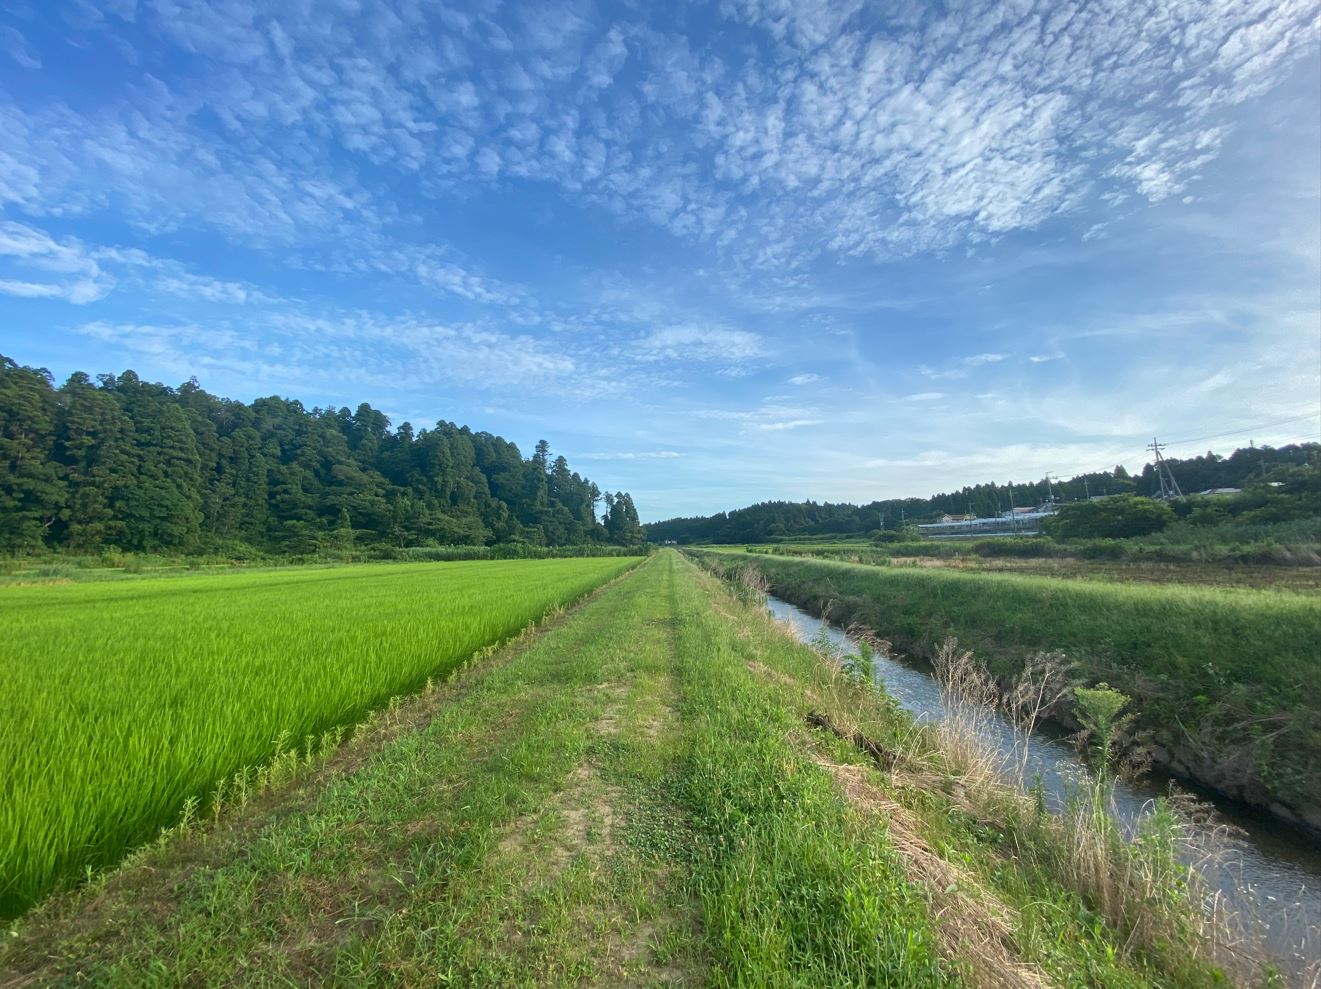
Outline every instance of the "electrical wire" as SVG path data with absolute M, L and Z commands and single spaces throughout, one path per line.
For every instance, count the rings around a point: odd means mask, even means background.
M 1233 431 L 1161 443 L 1162 448 L 1182 446 L 1225 437 L 1247 434 L 1260 430 L 1321 417 L 1321 408 L 1319 410 L 1288 418 L 1258 424 Z M 1109 464 L 1104 466 L 1085 470 L 1051 471 L 1049 476 L 1058 481 L 1065 481 L 1064 474 L 1070 474 L 1071 478 L 1096 473 L 1107 473 L 1113 470 L 1115 464 Z
M 1263 429 L 1316 418 L 1321 415 L 1321 410 L 1316 411 L 1286 419 L 1263 423 L 1230 432 L 1216 434 L 1162 443 L 1162 446 L 1170 447 L 1190 444 L 1223 437 L 1241 435 Z

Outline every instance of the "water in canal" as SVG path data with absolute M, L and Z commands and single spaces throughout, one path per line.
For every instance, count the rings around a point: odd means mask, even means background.
M 1321 924 L 1321 848 L 1298 831 L 1234 803 L 1215 799 L 1213 795 L 1198 793 L 1200 797 L 1214 803 L 1221 817 L 1241 830 L 1245 838 L 1216 873 L 1207 877 L 1235 903 L 1262 917 L 1273 952 L 1301 970 L 1321 948 L 1316 926 Z M 875 656 L 875 671 L 885 690 L 919 721 L 943 719 L 947 713 L 941 692 L 930 671 L 878 652 Z M 1024 776 L 1030 784 L 1039 774 L 1049 799 L 1058 806 L 1071 782 L 1080 779 L 1086 771 L 1074 748 L 1064 741 L 1037 733 L 1028 748 Z M 858 645 L 843 632 L 787 602 L 769 595 L 766 602 L 775 618 L 788 624 L 803 642 L 815 642 L 824 629 L 834 648 L 844 655 L 856 653 Z M 1155 799 L 1166 792 L 1169 780 L 1154 773 L 1145 779 L 1117 783 L 1113 800 L 1114 814 L 1130 830 Z M 1007 756 L 1006 763 L 1016 766 L 1022 761 L 1020 736 L 1008 718 L 990 711 L 984 724 L 988 740 Z

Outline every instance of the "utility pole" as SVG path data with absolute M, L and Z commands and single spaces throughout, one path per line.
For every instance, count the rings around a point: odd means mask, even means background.
M 1266 470 L 1264 462 L 1264 447 L 1261 451 L 1256 449 L 1254 440 L 1250 438 L 1249 448 L 1259 453 L 1259 461 L 1261 473 L 1264 479 L 1266 475 Z
M 1090 502 L 1090 489 L 1088 480 L 1085 475 L 1083 479 L 1084 480 L 1085 494 L 1086 499 Z
M 1153 442 L 1146 448 L 1153 452 L 1160 486 L 1160 499 L 1165 500 L 1172 498 L 1183 498 L 1184 496 L 1161 452 L 1165 448 L 1153 437 Z

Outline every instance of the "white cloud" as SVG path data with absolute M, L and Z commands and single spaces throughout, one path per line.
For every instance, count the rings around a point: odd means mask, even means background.
M 269 296 L 250 284 L 198 274 L 177 260 L 158 257 L 136 248 L 90 246 L 75 238 L 60 239 L 36 227 L 5 220 L 0 223 L 0 274 L 7 266 L 9 274 L 19 277 L 0 278 L 0 293 L 31 298 L 50 298 L 80 305 L 98 301 L 115 291 L 131 290 L 165 294 L 186 300 L 233 305 L 271 301 Z
M 903 364 L 911 350 L 878 342 L 905 322 L 882 309 L 962 319 L 934 265 L 901 284 L 874 261 L 942 251 L 948 270 L 996 251 L 996 276 L 976 275 L 1008 300 L 1016 277 L 1060 253 L 1058 237 L 1096 230 L 1071 264 L 1124 244 L 1136 217 L 1198 214 L 1178 201 L 1205 192 L 1208 214 L 1231 198 L 1195 185 L 1242 141 L 1243 105 L 1276 84 L 1300 57 L 1316 58 L 1316 0 L 1212 0 L 1154 5 L 1053 2 L 864 5 L 854 0 L 719 0 L 719 17 L 694 17 L 677 30 L 665 7 L 617 7 L 604 19 L 580 4 L 510 2 L 457 11 L 406 1 L 328 6 L 313 19 L 296 5 L 252 5 L 243 0 L 133 0 L 84 14 L 66 41 L 127 61 L 108 70 L 94 100 L 0 94 L 0 209 L 24 222 L 0 223 L 0 294 L 85 304 L 117 293 L 79 321 L 102 355 L 150 355 L 153 367 L 306 391 L 378 389 L 417 409 L 464 391 L 621 398 L 679 393 L 696 443 L 785 452 L 773 472 L 801 471 L 801 495 L 823 490 L 807 472 L 832 435 L 850 438 L 838 484 L 871 442 L 900 462 L 921 434 L 1003 451 L 995 433 L 1031 427 L 1100 444 L 1176 422 L 1201 434 L 1179 403 L 1261 417 L 1256 405 L 1314 392 L 1316 297 L 1248 314 L 1278 330 L 1255 332 L 1230 299 L 1135 314 L 1128 303 L 1087 307 L 1084 319 L 1050 314 L 1051 302 L 959 326 L 960 348 L 920 339 L 921 378 Z M 621 273 L 582 276 L 572 239 L 578 222 L 601 223 Z M 508 224 L 537 247 L 475 258 L 446 239 L 486 244 L 479 223 L 518 209 Z M 90 229 L 126 230 L 119 243 L 192 245 L 218 259 L 210 268 L 91 242 Z M 783 398 L 748 397 L 750 374 L 802 386 L 827 379 L 850 387 L 831 408 L 811 407 L 812 387 Z M 602 457 L 667 460 L 668 433 L 599 439 Z M 330 298 L 373 299 L 377 314 L 286 298 L 272 286 L 321 284 Z M 1306 175 L 1292 212 L 1315 217 L 1315 175 Z M 1294 252 L 1314 275 L 1318 246 L 1313 225 Z M 15 76 L 39 86 L 60 68 L 49 53 L 43 71 Z M 956 380 L 978 396 L 975 430 Z M 21 37 L 19 64 L 47 53 Z M 1156 381 L 1176 366 L 1187 387 Z M 650 279 L 651 290 L 628 291 L 627 278 Z M 1026 369 L 1068 355 L 1050 374 Z M 871 325 L 848 324 L 862 310 L 878 314 Z
M 513 387 L 526 394 L 573 394 L 584 401 L 619 395 L 629 387 L 626 375 L 611 367 L 592 363 L 593 354 L 557 347 L 554 342 L 473 324 L 447 324 L 413 318 L 391 318 L 363 312 L 330 311 L 317 315 L 276 305 L 256 310 L 246 309 L 235 319 L 211 318 L 204 322 L 132 323 L 98 320 L 77 326 L 78 333 L 114 345 L 126 355 L 150 356 L 156 365 L 177 374 L 215 377 L 224 382 L 259 380 L 283 387 L 323 390 L 329 385 L 347 392 L 366 386 L 398 392 L 430 393 L 444 387 L 483 391 L 506 391 Z
M 753 332 L 723 327 L 683 324 L 654 329 L 638 342 L 638 352 L 646 359 L 663 359 L 740 362 L 763 357 L 766 352 L 762 339 Z
M 22 68 L 29 69 L 39 69 L 42 65 L 40 58 L 27 42 L 23 35 L 13 27 L 0 25 L 0 49 Z
M 627 460 L 664 460 L 680 458 L 684 455 L 676 451 L 661 450 L 659 451 L 640 451 L 602 452 L 579 454 L 577 459 L 608 461 Z
M 118 269 L 118 282 L 133 281 L 136 287 L 198 301 L 238 305 L 269 300 L 269 296 L 249 284 L 197 274 L 177 260 L 158 257 L 136 248 L 108 247 L 91 250 L 90 254 L 99 264 Z
M 703 409 L 694 411 L 692 415 L 697 419 L 727 422 L 738 424 L 741 432 L 777 432 L 800 429 L 824 424 L 827 420 L 816 407 L 788 405 L 769 400 L 757 406 L 746 409 Z
M 959 360 L 954 366 L 937 369 L 924 365 L 919 365 L 918 369 L 921 374 L 933 380 L 960 380 L 968 377 L 970 369 L 1003 362 L 1008 359 L 1011 355 L 1004 353 L 988 352 L 967 356 Z
M 60 240 L 37 228 L 11 221 L 0 221 L 0 272 L 16 277 L 0 278 L 0 292 L 20 297 L 61 299 L 74 304 L 86 304 L 103 298 L 113 287 L 114 281 L 97 263 L 78 240 L 72 238 Z

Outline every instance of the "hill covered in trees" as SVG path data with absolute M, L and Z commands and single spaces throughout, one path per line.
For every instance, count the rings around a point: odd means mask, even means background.
M 302 554 L 357 545 L 486 545 L 515 542 L 538 545 L 637 544 L 643 539 L 635 507 L 628 493 L 610 494 L 570 469 L 563 456 L 553 458 L 544 439 L 527 460 L 511 441 L 449 422 L 416 431 L 406 422 L 393 429 L 387 416 L 364 402 L 355 409 L 307 409 L 298 401 L 273 396 L 246 403 L 211 396 L 192 380 L 178 388 L 143 381 L 132 371 L 92 379 L 80 371 L 56 388 L 50 374 L 0 355 L 0 553 L 26 553 L 46 550 L 174 552 L 259 550 Z
M 677 518 L 645 525 L 646 537 L 654 542 L 703 543 L 761 542 L 794 537 L 842 537 L 898 528 L 904 524 L 935 521 L 943 514 L 999 515 L 1012 507 L 1036 506 L 1053 497 L 1056 502 L 1079 502 L 1098 495 L 1122 494 L 1152 496 L 1161 489 L 1154 465 L 1148 463 L 1139 474 L 1131 475 L 1121 464 L 1109 471 L 1089 472 L 1070 479 L 1001 484 L 990 481 L 927 497 L 881 500 L 863 504 L 772 501 L 705 517 Z M 1210 452 L 1193 458 L 1166 460 L 1185 494 L 1216 488 L 1244 488 L 1269 484 L 1276 476 L 1292 484 L 1294 471 L 1309 466 L 1313 472 L 1321 465 L 1321 444 L 1309 443 L 1278 447 L 1239 448 L 1227 457 Z M 1251 508 L 1251 496 L 1244 501 L 1244 507 Z

